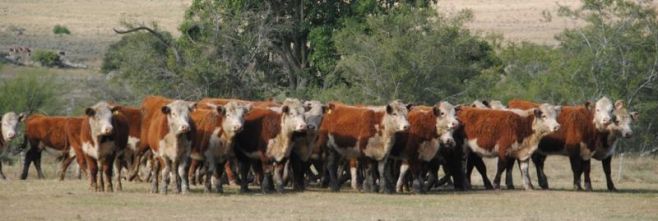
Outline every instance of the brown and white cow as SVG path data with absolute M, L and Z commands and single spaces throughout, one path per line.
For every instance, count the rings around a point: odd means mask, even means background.
M 613 109 L 611 101 L 607 97 L 603 97 L 596 102 L 593 106 L 588 103 L 581 106 L 564 106 L 556 121 L 562 125 L 560 130 L 545 137 L 541 141 L 537 152 L 533 154 L 532 159 L 535 164 L 537 171 L 539 184 L 544 189 L 548 188 L 548 183 L 545 175 L 543 171 L 544 163 L 547 155 L 564 155 L 569 156 L 574 174 L 574 188 L 581 190 L 580 177 L 584 164 L 589 165 L 589 161 L 592 151 L 595 147 L 597 138 L 603 133 L 607 134 L 608 128 L 612 121 L 612 113 Z M 509 108 L 528 109 L 537 107 L 539 104 L 531 102 L 519 100 L 512 100 L 508 102 Z M 511 173 L 512 165 L 507 165 L 508 173 Z
M 150 96 L 145 98 L 142 104 L 143 120 L 142 118 L 141 144 L 149 147 L 157 161 L 153 164 L 152 175 L 153 176 L 151 190 L 154 194 L 158 192 L 159 179 L 163 180 L 160 192 L 166 195 L 171 178 L 175 179 L 177 192 L 187 193 L 189 190 L 186 166 L 191 150 L 191 141 L 194 134 L 193 124 L 189 114 L 196 109 L 196 103 L 180 100 L 173 100 L 157 96 Z
M 4 114 L 0 120 L 0 155 L 4 152 L 9 152 L 9 143 L 16 137 L 17 133 L 16 129 L 19 122 L 23 121 L 24 117 L 23 113 L 16 114 L 15 112 L 8 112 Z M 0 179 L 4 180 L 6 177 L 2 169 L 2 162 L 0 162 Z
M 284 101 L 280 107 L 269 107 L 255 106 L 251 110 L 245 117 L 245 122 L 243 131 L 237 134 L 235 151 L 239 162 L 239 171 L 241 178 L 241 192 L 248 192 L 248 182 L 246 178 L 251 164 L 256 163 L 254 167 L 258 174 L 262 168 L 265 175 L 264 179 L 261 183 L 261 189 L 264 193 L 270 191 L 271 177 L 272 175 L 278 192 L 283 192 L 283 180 L 282 176 L 286 161 L 290 154 L 293 142 L 292 139 L 294 133 L 299 132 L 303 132 L 307 129 L 307 125 L 304 119 L 304 108 L 300 100 L 288 98 Z
M 82 122 L 74 121 L 69 121 L 67 127 L 67 139 L 70 146 L 75 151 L 80 165 L 86 165 L 90 181 L 90 190 L 95 191 L 105 191 L 112 192 L 114 189 L 112 181 L 113 175 L 113 163 L 118 153 L 124 150 L 128 142 L 129 124 L 128 119 L 118 112 L 116 106 L 110 104 L 106 102 L 100 102 L 90 107 L 86 108 Z M 117 175 L 117 189 L 122 190 L 121 177 Z M 100 179 L 97 178 L 98 170 L 101 169 Z M 96 184 L 98 179 L 100 186 Z
M 527 190 L 533 189 L 528 173 L 528 162 L 531 155 L 537 148 L 542 137 L 558 130 L 560 126 L 556 119 L 561 107 L 547 104 L 543 104 L 539 107 L 528 111 L 523 115 L 519 115 L 510 111 L 481 109 L 477 108 L 462 108 L 457 114 L 459 120 L 463 123 L 463 127 L 459 129 L 464 138 L 464 146 L 467 151 L 472 151 L 476 153 L 480 156 L 489 157 L 498 157 L 500 162 L 498 167 L 497 174 L 501 174 L 508 158 L 519 159 L 525 188 Z M 499 182 L 494 185 L 499 188 Z
M 192 141 L 192 148 L 191 157 L 193 161 L 200 161 L 204 163 L 206 169 L 204 189 L 206 193 L 211 191 L 211 183 L 215 183 L 215 192 L 223 192 L 222 185 L 220 178 L 224 170 L 224 163 L 230 158 L 235 157 L 233 149 L 234 138 L 236 134 L 242 130 L 244 125 L 244 116 L 250 111 L 250 105 L 232 101 L 224 105 L 206 104 L 213 108 L 205 109 L 198 109 L 190 115 L 195 125 L 196 131 Z M 192 174 L 196 171 L 192 166 L 189 173 Z
M 120 114 L 127 119 L 129 123 L 128 140 L 125 150 L 119 153 L 114 168 L 120 170 L 125 167 L 129 170 L 128 179 L 131 181 L 137 177 L 141 160 L 145 152 L 150 149 L 146 146 L 140 144 L 141 138 L 142 111 L 140 109 L 124 106 L 116 106 L 115 114 Z
M 456 117 L 456 113 L 455 106 L 447 102 L 441 102 L 431 107 L 423 106 L 416 106 L 408 113 L 408 119 L 410 126 L 408 132 L 398 133 L 391 155 L 392 158 L 402 161 L 400 168 L 400 172 L 396 186 L 397 192 L 402 192 L 402 187 L 406 173 L 410 170 L 413 178 L 413 188 L 416 193 L 421 193 L 425 191 L 422 178 L 425 172 L 424 165 L 428 163 L 434 159 L 441 145 L 451 148 L 455 146 L 455 141 L 453 137 L 453 133 L 459 126 L 459 122 Z
M 77 132 L 68 130 L 68 124 L 79 124 L 83 121 L 83 117 L 51 117 L 38 114 L 28 116 L 25 122 L 25 130 L 23 148 L 28 144 L 31 145 L 25 155 L 23 166 L 23 170 L 20 179 L 26 179 L 28 175 L 29 166 L 33 163 L 40 179 L 45 178 L 41 167 L 41 160 L 42 150 L 53 154 L 62 161 L 59 173 L 60 175 L 60 181 L 64 179 L 66 169 L 71 162 L 75 159 L 76 154 L 70 146 L 68 139 L 68 134 Z
M 330 103 L 321 125 L 317 144 L 324 148 L 327 153 L 327 167 L 329 172 L 331 191 L 338 191 L 340 187 L 337 176 L 338 168 L 338 162 L 340 158 L 351 161 L 361 158 L 368 159 L 370 166 L 370 172 L 367 179 L 366 188 L 374 184 L 374 178 L 378 171 L 382 178 L 379 183 L 384 192 L 393 192 L 392 178 L 386 166 L 389 154 L 395 142 L 395 134 L 409 129 L 409 123 L 407 119 L 408 112 L 412 105 L 406 105 L 397 100 L 391 102 L 382 109 L 352 106 L 336 103 Z

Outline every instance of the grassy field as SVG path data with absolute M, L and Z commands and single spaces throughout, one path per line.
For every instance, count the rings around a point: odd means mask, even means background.
M 352 191 L 346 186 L 341 193 L 331 193 L 315 188 L 303 193 L 269 194 L 236 194 L 237 187 L 228 187 L 225 194 L 203 194 L 198 186 L 193 188 L 193 193 L 186 195 L 171 194 L 166 196 L 148 193 L 149 184 L 124 182 L 124 191 L 116 193 L 94 193 L 87 191 L 87 180 L 68 179 L 62 182 L 54 180 L 56 166 L 51 159 L 46 159 L 46 180 L 36 180 L 32 170 L 28 181 L 17 180 L 19 166 L 4 166 L 10 180 L 0 182 L 0 213 L 3 220 L 133 220 L 137 219 L 156 220 L 306 220 L 654 220 L 658 219 L 658 161 L 649 157 L 643 158 L 625 157 L 621 180 L 617 180 L 620 159 L 613 160 L 613 172 L 620 192 L 612 193 L 604 191 L 605 181 L 598 161 L 594 163 L 592 173 L 594 192 L 576 192 L 571 189 L 571 177 L 566 158 L 552 156 L 547 163 L 547 172 L 553 189 L 549 191 L 528 191 L 518 190 L 456 192 L 443 190 L 425 195 L 403 194 L 390 195 L 357 193 Z M 473 175 L 473 182 L 481 190 L 479 176 Z M 487 160 L 491 177 L 494 161 Z M 515 171 L 515 181 L 520 184 L 519 173 Z

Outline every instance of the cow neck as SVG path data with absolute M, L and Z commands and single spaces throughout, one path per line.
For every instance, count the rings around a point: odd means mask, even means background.
M 284 157 L 289 156 L 292 144 L 292 136 L 295 131 L 289 130 L 285 130 L 282 126 L 282 122 L 283 114 L 281 113 L 269 114 L 265 122 L 269 122 L 271 126 L 268 128 L 272 129 L 268 137 L 273 141 L 267 148 L 268 156 L 273 157 L 275 161 L 281 161 Z M 283 151 L 284 155 L 277 157 L 280 159 L 276 159 L 277 156 L 274 156 L 275 153 L 282 153 Z
M 517 132 L 519 141 L 525 146 L 532 145 L 538 145 L 540 141 L 544 136 L 549 133 L 539 133 L 538 131 L 534 131 L 532 127 L 537 119 L 535 118 L 534 114 L 530 114 L 527 116 L 521 116 L 514 114 L 520 118 L 521 127 L 519 127 L 520 131 Z

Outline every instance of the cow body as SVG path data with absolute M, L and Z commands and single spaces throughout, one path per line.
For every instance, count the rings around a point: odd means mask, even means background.
M 366 180 L 368 187 L 374 185 L 374 176 L 378 171 L 381 177 L 380 185 L 385 192 L 393 192 L 390 173 L 387 169 L 386 162 L 395 141 L 395 133 L 407 130 L 409 126 L 407 115 L 409 107 L 398 101 L 393 101 L 381 110 L 377 108 L 358 107 L 335 103 L 330 103 L 321 125 L 318 143 L 327 153 L 327 167 L 329 171 L 331 191 L 338 191 L 340 187 L 337 177 L 338 167 L 338 162 L 341 158 L 351 161 L 362 158 L 378 166 L 370 166 L 370 172 Z M 355 171 L 353 171 L 353 180 L 355 180 Z
M 143 116 L 142 120 L 141 141 L 141 145 L 147 146 L 152 151 L 154 158 L 158 160 L 153 164 L 151 172 L 153 177 L 151 191 L 155 193 L 158 192 L 159 179 L 162 179 L 162 185 L 160 190 L 163 194 L 167 194 L 169 183 L 173 177 L 176 182 L 176 191 L 185 193 L 189 191 L 185 166 L 189 157 L 191 149 L 191 139 L 194 134 L 194 129 L 189 114 L 195 109 L 196 103 L 179 100 L 172 100 L 161 97 L 154 96 L 150 96 L 145 98 L 142 104 L 142 110 Z
M 16 137 L 17 133 L 16 128 L 19 122 L 21 122 L 24 118 L 24 113 L 17 114 L 13 112 L 8 112 L 3 114 L 0 120 L 0 155 L 4 152 L 8 152 L 9 148 L 9 143 Z M 0 179 L 4 180 L 6 177 L 2 169 L 2 163 L 0 160 Z
M 527 172 L 528 166 L 528 161 L 531 155 L 537 148 L 540 140 L 546 135 L 559 129 L 559 125 L 555 119 L 559 109 L 547 104 L 543 104 L 540 108 L 529 111 L 522 116 L 508 111 L 473 108 L 464 108 L 458 112 L 458 118 L 464 125 L 460 130 L 464 138 L 464 144 L 466 151 L 474 152 L 480 156 L 489 157 L 498 157 L 503 164 L 499 163 L 497 173 L 497 177 L 504 169 L 508 158 L 515 159 L 519 159 L 524 179 L 524 187 L 528 190 L 533 189 Z M 495 187 L 499 188 L 499 179 L 497 183 L 495 180 Z
M 73 131 L 68 128 L 68 124 L 81 124 L 84 118 L 78 117 L 50 117 L 38 114 L 29 116 L 26 120 L 25 139 L 26 144 L 30 145 L 24 159 L 23 170 L 20 179 L 26 179 L 28 175 L 29 166 L 33 163 L 40 179 L 44 178 L 43 172 L 41 168 L 41 159 L 42 151 L 46 151 L 53 154 L 58 158 L 63 159 L 60 169 L 60 180 L 64 179 L 66 169 L 75 157 L 77 153 L 71 148 L 68 140 L 69 134 L 79 134 L 79 131 Z
M 316 154 L 315 159 L 319 160 L 315 142 L 318 136 L 318 131 L 322 122 L 323 116 L 327 109 L 327 107 L 318 101 L 304 101 L 304 119 L 307 125 L 307 130 L 303 133 L 297 133 L 293 134 L 293 144 L 290 160 L 291 167 L 285 167 L 292 169 L 293 179 L 293 190 L 302 191 L 305 189 L 305 176 L 310 167 L 309 162 L 313 156 L 315 150 Z

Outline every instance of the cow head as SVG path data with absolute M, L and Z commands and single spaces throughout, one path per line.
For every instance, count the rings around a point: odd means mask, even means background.
M 489 106 L 489 102 L 485 100 L 479 101 L 481 100 L 476 100 L 470 105 L 472 108 L 476 108 L 487 109 L 491 106 Z
M 161 112 L 166 115 L 169 129 L 177 135 L 183 134 L 191 131 L 190 117 L 189 114 L 196 109 L 196 103 L 180 100 L 174 100 L 168 104 L 161 107 Z
M 395 100 L 386 105 L 386 111 L 383 119 L 383 123 L 384 127 L 388 130 L 392 130 L 394 132 L 399 132 L 408 130 L 410 125 L 408 121 L 407 116 L 410 109 L 411 111 L 412 105 L 410 104 L 406 105 L 399 100 Z
M 234 135 L 242 130 L 244 125 L 244 116 L 249 112 L 251 108 L 251 104 L 246 104 L 239 102 L 233 101 L 229 101 L 226 105 L 222 106 L 215 106 L 215 110 L 217 111 L 219 115 L 223 116 L 222 128 L 226 133 L 230 135 Z
M 327 106 L 323 105 L 320 101 L 312 100 L 310 101 L 305 101 L 303 105 L 304 105 L 304 118 L 307 125 L 307 132 L 313 133 L 317 131 L 319 129 L 323 116 L 323 115 L 327 110 Z
M 497 100 L 492 100 L 489 102 L 489 106 L 491 109 L 498 110 L 505 110 L 508 108 L 504 105 L 503 105 L 501 101 Z
M 638 112 L 630 112 L 626 109 L 622 100 L 615 101 L 615 108 L 612 123 L 607 127 L 612 131 L 618 133 L 625 138 L 629 138 L 632 136 L 633 132 L 631 128 L 631 124 L 637 121 L 639 116 Z
M 22 113 L 17 114 L 13 112 L 8 112 L 3 115 L 1 119 L 1 126 L 2 138 L 6 141 L 11 141 L 17 134 L 16 128 L 19 122 L 23 121 L 25 117 L 26 116 Z
M 451 104 L 447 102 L 440 102 L 433 107 L 433 113 L 436 118 L 436 127 L 437 133 L 440 138 L 441 143 L 447 145 L 448 147 L 452 147 L 456 144 L 453 137 L 453 133 L 459 126 L 459 122 L 456 116 L 456 108 Z
M 117 110 L 120 107 L 111 105 L 106 102 L 102 101 L 92 106 L 85 109 L 85 113 L 88 119 L 91 130 L 92 136 L 105 136 L 111 134 L 113 131 L 113 127 L 112 122 L 113 112 Z
M 538 107 L 533 109 L 532 108 L 535 119 L 533 123 L 532 129 L 537 133 L 546 134 L 558 131 L 561 125 L 557 121 L 557 117 L 561 110 L 561 106 L 556 106 L 545 103 Z
M 593 112 L 594 116 L 593 118 L 593 122 L 597 130 L 602 131 L 606 129 L 608 125 L 612 123 L 612 117 L 613 107 L 612 103 L 607 97 L 603 97 L 597 101 L 593 107 Z
M 299 99 L 287 98 L 283 103 L 281 107 L 281 127 L 283 131 L 288 132 L 304 132 L 307 128 L 307 124 L 304 119 L 304 115 L 305 111 L 304 107 Z

